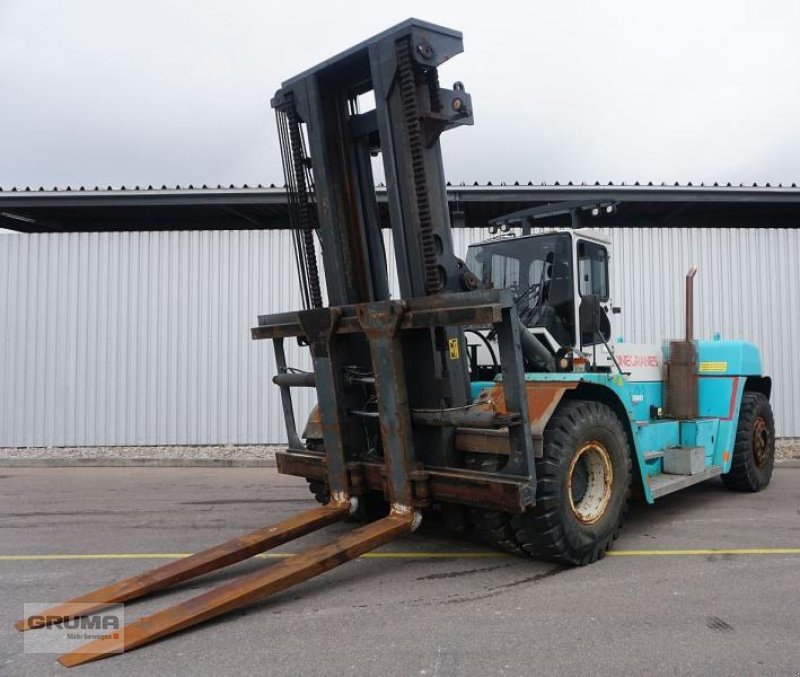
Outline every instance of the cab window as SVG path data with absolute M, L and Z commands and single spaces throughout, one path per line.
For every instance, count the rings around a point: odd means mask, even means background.
M 581 296 L 596 295 L 603 301 L 607 301 L 609 297 L 608 272 L 608 253 L 604 246 L 583 240 L 578 242 L 578 256 L 579 292 Z

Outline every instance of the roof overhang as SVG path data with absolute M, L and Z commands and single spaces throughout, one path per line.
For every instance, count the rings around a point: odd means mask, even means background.
M 568 210 L 557 208 L 562 203 L 585 204 L 614 202 L 618 207 L 614 214 L 601 216 L 583 225 L 686 227 L 720 226 L 735 227 L 800 227 L 800 189 L 796 186 L 588 185 L 474 184 L 470 185 L 448 185 L 448 196 L 456 225 L 483 227 L 492 219 L 519 210 L 542 207 L 542 212 L 552 212 L 547 225 L 569 225 Z M 0 227 L 26 232 L 124 230 L 185 230 L 274 229 L 288 227 L 288 208 L 284 188 L 275 186 L 259 187 L 92 189 L 45 189 L 0 190 Z M 386 201 L 386 188 L 379 186 L 377 190 L 379 204 Z

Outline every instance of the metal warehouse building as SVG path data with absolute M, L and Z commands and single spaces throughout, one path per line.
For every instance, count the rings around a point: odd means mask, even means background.
M 0 226 L 21 232 L 0 235 L 0 447 L 263 444 L 284 441 L 279 391 L 270 381 L 275 371 L 271 347 L 249 339 L 257 315 L 301 308 L 283 188 L 204 188 L 182 189 L 0 191 Z M 568 225 L 570 211 L 583 213 L 585 225 L 603 229 L 613 238 L 612 288 L 615 304 L 622 307 L 614 334 L 632 342 L 656 342 L 682 333 L 683 277 L 690 264 L 699 264 L 695 325 L 698 336 L 709 337 L 714 333 L 753 341 L 762 348 L 766 372 L 774 377 L 773 400 L 778 435 L 800 437 L 800 363 L 793 351 L 800 333 L 800 191 L 797 187 L 689 186 L 588 186 L 477 185 L 448 187 L 456 249 L 462 256 L 469 244 L 486 238 L 488 219 L 523 208 L 550 204 L 540 226 Z M 292 346 L 288 358 L 293 366 L 309 368 L 306 351 Z M 312 406 L 311 391 L 298 394 L 295 406 L 302 417 Z M 615 204 L 615 213 L 591 218 L 592 205 Z

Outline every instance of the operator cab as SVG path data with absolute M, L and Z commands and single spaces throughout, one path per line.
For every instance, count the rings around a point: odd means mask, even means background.
M 524 325 L 555 355 L 576 351 L 594 356 L 611 341 L 609 266 L 610 241 L 603 233 L 590 229 L 574 229 L 519 236 L 507 235 L 493 238 L 468 247 L 467 265 L 487 288 L 510 288 L 516 301 L 519 315 Z M 599 362 L 595 359 L 593 364 L 605 364 L 606 360 Z

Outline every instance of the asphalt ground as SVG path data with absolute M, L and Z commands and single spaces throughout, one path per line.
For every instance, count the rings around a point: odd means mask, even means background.
M 586 568 L 568 568 L 503 555 L 453 535 L 428 519 L 415 534 L 265 601 L 136 650 L 71 670 L 80 675 L 202 676 L 231 674 L 300 675 L 781 675 L 800 676 L 800 467 L 778 468 L 767 491 L 753 495 L 730 493 L 714 480 L 659 500 L 655 506 L 636 505 L 611 557 Z M 314 505 L 302 480 L 278 475 L 274 468 L 4 468 L 0 473 L 0 669 L 2 675 L 66 675 L 53 654 L 24 654 L 22 634 L 12 629 L 26 602 L 57 602 L 258 528 Z M 269 565 L 270 559 L 256 558 L 126 606 L 127 621 L 191 597 L 239 574 Z M 276 551 L 285 554 L 353 528 L 339 523 Z

